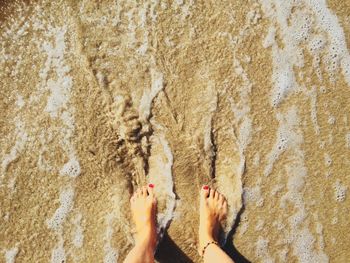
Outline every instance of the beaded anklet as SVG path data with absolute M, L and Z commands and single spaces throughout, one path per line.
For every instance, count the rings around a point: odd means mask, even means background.
M 212 244 L 215 244 L 219 246 L 218 244 L 219 243 L 215 241 L 211 241 L 207 243 L 202 250 L 202 257 L 204 257 L 204 254 L 207 247 Z

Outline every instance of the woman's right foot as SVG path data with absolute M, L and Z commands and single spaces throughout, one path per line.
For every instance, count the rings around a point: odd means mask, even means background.
M 209 242 L 214 241 L 218 242 L 219 234 L 221 226 L 221 221 L 225 219 L 227 212 L 227 202 L 224 196 L 215 190 L 210 188 L 207 186 L 203 186 L 200 192 L 200 213 L 199 236 L 199 245 L 198 252 L 202 257 L 202 251 L 205 245 Z

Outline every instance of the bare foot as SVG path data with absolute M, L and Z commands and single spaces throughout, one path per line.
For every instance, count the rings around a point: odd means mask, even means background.
M 154 185 L 150 183 L 147 187 L 145 186 L 136 190 L 130 200 L 131 204 L 131 209 L 133 220 L 135 224 L 136 228 L 136 232 L 135 237 L 136 245 L 148 246 L 153 252 L 155 249 L 157 236 L 156 233 L 156 199 L 154 195 L 153 189 Z
M 198 251 L 201 256 L 204 247 L 208 242 L 213 241 L 218 242 L 219 233 L 221 226 L 220 222 L 226 217 L 227 211 L 227 202 L 224 196 L 215 190 L 211 189 L 207 186 L 203 186 L 200 192 L 200 213 L 199 236 L 199 246 Z

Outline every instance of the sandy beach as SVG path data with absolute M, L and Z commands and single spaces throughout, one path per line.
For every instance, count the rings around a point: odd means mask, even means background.
M 221 243 L 236 262 L 346 262 L 350 256 L 350 200 L 348 195 L 350 176 L 350 2 L 337 0 L 325 1 L 318 0 L 202 1 L 187 0 L 167 1 L 150 0 L 138 1 L 59 0 L 17 1 L 1 0 L 0 6 L 0 262 L 122 262 L 134 243 L 129 200 L 135 189 L 147 183 L 153 183 L 158 201 L 157 227 L 159 243 L 156 255 L 157 262 L 202 262 L 197 252 L 199 191 L 203 184 L 207 184 L 224 194 L 228 200 L 229 212 L 221 236 Z

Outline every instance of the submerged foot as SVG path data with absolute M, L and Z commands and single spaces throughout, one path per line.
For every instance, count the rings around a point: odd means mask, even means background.
M 224 196 L 215 190 L 210 188 L 204 185 L 200 192 L 200 213 L 199 236 L 199 246 L 198 251 L 201 256 L 204 246 L 209 242 L 214 241 L 218 242 L 220 227 L 221 229 L 221 221 L 225 219 L 227 212 L 227 202 Z
M 147 187 L 145 186 L 136 190 L 130 200 L 131 204 L 131 208 L 132 216 L 136 228 L 136 232 L 135 237 L 136 245 L 148 246 L 153 252 L 155 249 L 157 239 L 156 228 L 156 199 L 153 190 L 154 185 L 150 183 Z

